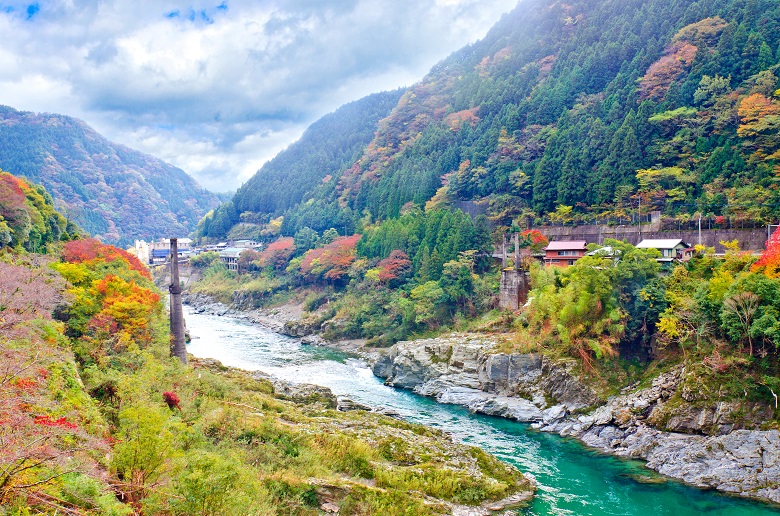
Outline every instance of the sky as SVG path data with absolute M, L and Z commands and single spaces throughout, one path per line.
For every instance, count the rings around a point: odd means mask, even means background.
M 480 40 L 500 17 L 514 7 L 518 0 L 183 0 L 45 0 L 20 2 L 0 0 L 0 103 L 24 111 L 59 113 L 82 119 L 110 140 L 149 153 L 185 170 L 209 190 L 220 192 L 237 189 L 269 159 L 298 139 L 308 125 L 346 103 L 376 92 L 411 85 L 423 78 L 433 65 L 464 45 Z

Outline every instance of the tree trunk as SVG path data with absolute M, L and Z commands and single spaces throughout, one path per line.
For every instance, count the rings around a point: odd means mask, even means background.
M 176 238 L 170 238 L 171 264 L 171 283 L 169 287 L 170 297 L 170 321 L 171 343 L 171 356 L 177 357 L 183 364 L 187 364 L 187 353 L 185 341 L 183 314 L 181 295 L 182 292 L 180 284 L 178 265 L 178 246 Z

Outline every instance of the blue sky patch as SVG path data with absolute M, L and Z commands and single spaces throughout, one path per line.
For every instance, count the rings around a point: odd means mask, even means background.
M 214 15 L 226 13 L 229 9 L 227 1 L 224 1 L 220 4 L 211 8 L 197 10 L 191 6 L 187 9 L 183 10 L 177 9 L 165 13 L 165 17 L 171 19 L 180 18 L 195 23 L 201 23 L 209 25 L 214 23 Z
M 40 10 L 40 4 L 36 2 L 27 6 L 26 13 L 27 11 L 27 19 L 29 20 L 33 18 Z

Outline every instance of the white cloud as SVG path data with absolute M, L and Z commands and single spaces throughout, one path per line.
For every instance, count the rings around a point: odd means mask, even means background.
M 204 186 L 218 191 L 237 187 L 268 159 L 295 140 L 310 123 L 344 103 L 374 92 L 412 84 L 419 79 L 438 61 L 460 47 L 483 36 L 502 13 L 512 9 L 515 0 L 295 0 L 234 1 L 114 0 L 75 2 L 41 1 L 39 11 L 28 17 L 28 3 L 6 3 L 0 21 L 4 42 L 0 54 L 0 102 L 19 109 L 56 112 L 79 117 L 113 140 L 163 158 L 195 176 Z

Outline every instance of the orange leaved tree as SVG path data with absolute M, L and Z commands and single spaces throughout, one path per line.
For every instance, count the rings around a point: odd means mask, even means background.
M 776 230 L 766 243 L 766 248 L 759 259 L 752 267 L 753 272 L 761 272 L 771 278 L 780 278 L 780 231 Z
M 322 278 L 329 281 L 338 282 L 345 279 L 349 268 L 356 259 L 356 246 L 362 235 L 353 235 L 346 237 L 338 237 L 327 245 L 307 251 L 301 263 L 300 269 L 303 274 L 316 279 Z

